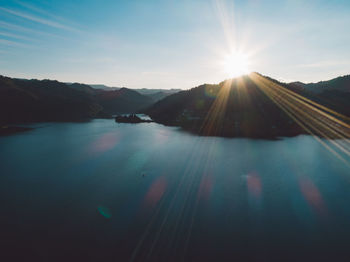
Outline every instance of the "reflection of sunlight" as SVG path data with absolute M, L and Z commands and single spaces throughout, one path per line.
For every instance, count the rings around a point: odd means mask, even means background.
M 166 185 L 167 185 L 166 179 L 162 176 L 153 182 L 145 196 L 144 201 L 145 201 L 144 204 L 148 207 L 154 208 L 162 197 L 166 189 Z
M 194 222 L 197 218 L 197 209 L 200 204 L 206 204 L 209 200 L 215 181 L 211 171 L 212 169 L 214 153 L 216 149 L 216 140 L 208 140 L 205 138 L 198 138 L 194 148 L 188 152 L 188 159 L 185 164 L 183 172 L 179 172 L 179 182 L 170 188 L 170 182 L 163 176 L 155 180 L 150 187 L 144 198 L 143 207 L 153 211 L 151 218 L 132 253 L 130 261 L 150 261 L 159 256 L 159 250 L 165 250 L 168 252 L 176 251 L 179 255 L 186 255 L 193 229 Z M 171 192 L 166 199 L 164 195 L 169 191 Z M 179 236 L 184 241 L 178 242 Z M 197 152 L 205 152 L 203 155 Z M 203 158 L 205 164 L 203 165 Z M 162 241 L 166 239 L 166 242 Z
M 259 199 L 261 195 L 262 191 L 262 184 L 260 178 L 260 177 L 257 172 L 252 172 L 248 174 L 246 180 L 247 178 L 247 186 L 249 194 L 251 194 L 254 198 Z
M 320 192 L 316 186 L 310 179 L 304 178 L 300 178 L 299 181 L 299 185 L 301 192 L 303 195 L 308 204 L 313 208 L 319 213 L 321 214 L 325 214 L 326 212 L 326 207 L 325 207 L 323 199 Z
M 119 141 L 119 133 L 113 132 L 109 132 L 104 134 L 98 138 L 90 145 L 88 149 L 89 153 L 96 154 L 102 153 L 106 151 L 110 150 L 116 146 L 116 145 Z
M 201 181 L 199 185 L 198 194 L 198 196 L 204 200 L 208 200 L 212 191 L 213 187 L 213 181 L 211 177 L 211 176 L 204 174 L 201 179 Z

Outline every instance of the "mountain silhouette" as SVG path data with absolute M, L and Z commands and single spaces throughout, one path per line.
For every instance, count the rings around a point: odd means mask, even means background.
M 88 119 L 104 115 L 103 108 L 94 100 L 92 96 L 84 92 L 71 88 L 65 84 L 57 81 L 45 80 L 28 80 L 16 79 L 0 76 L 0 123 L 6 124 L 11 123 L 33 122 L 42 121 L 75 121 Z
M 88 120 L 94 118 L 101 118 L 112 117 L 113 114 L 126 113 L 134 113 L 145 107 L 149 106 L 155 101 L 151 98 L 140 94 L 135 91 L 125 88 L 109 91 L 99 89 L 95 89 L 88 85 L 76 83 L 66 83 L 50 80 L 35 80 L 17 79 L 0 76 L 0 124 L 6 124 L 49 121 L 77 121 Z
M 345 79 L 332 81 L 334 90 L 325 90 L 317 94 L 308 91 L 300 84 L 285 84 L 271 78 L 263 76 L 257 73 L 253 73 L 239 78 L 226 80 L 217 85 L 206 84 L 171 95 L 159 101 L 145 111 L 154 121 L 166 125 L 180 126 L 184 129 L 200 135 L 234 137 L 275 138 L 310 133 L 322 136 L 323 130 L 314 123 L 314 127 L 306 128 L 307 123 L 314 121 L 318 124 L 321 120 L 319 106 L 324 105 L 334 110 L 342 108 L 342 112 L 349 112 L 349 103 L 343 98 L 347 91 L 347 85 L 343 85 Z M 332 98 L 328 102 L 324 101 L 323 96 L 329 96 L 332 91 Z M 305 102 L 300 94 L 304 95 L 312 100 Z M 309 101 L 321 102 L 321 105 L 314 104 Z M 334 116 L 325 111 L 329 119 Z M 331 101 L 338 101 L 336 107 Z M 322 88 L 324 81 L 318 85 Z M 341 121 L 346 120 L 345 115 Z
M 327 81 L 323 81 L 316 83 L 309 83 L 307 84 L 299 82 L 289 83 L 288 87 L 295 92 L 301 95 L 332 109 L 340 113 L 345 115 L 350 116 L 350 75 L 346 75 L 332 79 Z
M 130 113 L 134 113 L 151 105 L 154 103 L 154 100 L 150 97 L 140 94 L 136 91 L 130 89 L 124 88 L 120 88 L 122 89 L 112 91 L 96 90 L 95 95 L 96 100 L 104 109 L 108 114 L 117 114 Z
M 122 88 L 109 90 L 93 88 L 89 85 L 77 83 L 65 83 L 49 80 L 34 80 L 16 79 L 0 76 L 0 125 L 18 123 L 52 121 L 80 121 L 95 118 L 110 118 L 114 115 L 140 112 L 148 114 L 154 121 L 166 125 L 178 126 L 186 130 L 200 135 L 213 136 L 263 138 L 273 139 L 285 136 L 293 136 L 301 134 L 311 134 L 328 138 L 336 138 L 349 137 L 350 107 L 350 76 L 339 77 L 328 81 L 307 84 L 300 82 L 282 83 L 272 78 L 256 73 L 252 73 L 238 78 L 226 80 L 218 84 L 206 84 L 187 90 L 178 92 L 173 89 L 163 91 L 148 89 L 142 89 L 144 94 L 127 88 Z
M 131 89 L 141 94 L 149 96 L 153 98 L 157 101 L 167 96 L 178 92 L 182 90 L 180 89 L 153 89 L 146 88 L 142 88 L 138 89 Z M 108 91 L 117 90 L 121 89 L 123 87 L 112 87 L 100 84 L 89 84 L 89 86 L 95 89 L 100 89 Z

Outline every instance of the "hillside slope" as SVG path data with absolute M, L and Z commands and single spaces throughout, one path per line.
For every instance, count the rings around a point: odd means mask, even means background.
M 303 99 L 296 96 L 298 93 L 288 86 L 275 80 L 256 73 L 251 74 L 240 78 L 227 80 L 217 85 L 203 85 L 171 95 L 156 103 L 144 112 L 157 122 L 167 125 L 181 126 L 184 129 L 201 135 L 235 137 L 274 138 L 282 136 L 292 136 L 300 134 L 309 133 L 305 127 L 308 122 L 315 121 L 321 121 L 321 114 L 315 106 L 311 103 L 305 103 Z M 349 104 L 343 101 L 341 105 L 349 110 Z M 340 101 L 342 95 L 337 95 L 337 100 Z M 320 130 L 315 130 L 315 134 L 320 134 Z M 307 123 L 301 125 L 304 120 Z M 314 96 L 313 100 L 318 100 Z
M 95 92 L 95 96 L 96 100 L 104 109 L 107 113 L 112 114 L 135 113 L 142 109 L 148 107 L 154 103 L 154 100 L 148 96 L 142 95 L 135 91 L 130 89 L 124 88 L 120 88 L 122 89 L 112 91 L 98 90 Z
M 49 80 L 33 80 L 17 79 L 0 76 L 0 124 L 52 121 L 77 121 L 86 120 L 94 118 L 101 118 L 110 117 L 114 114 L 129 113 L 134 113 L 153 104 L 154 100 L 147 96 L 142 95 L 135 91 L 124 88 L 108 91 L 99 89 L 95 89 L 88 85 L 76 83 L 65 83 Z
M 65 84 L 57 81 L 43 80 L 25 80 L 13 79 L 6 77 L 0 76 L 0 123 L 14 123 L 25 122 L 48 121 L 75 121 L 88 119 L 104 115 L 102 107 L 87 93 L 71 88 Z
M 345 115 L 350 116 L 350 75 L 347 75 L 326 81 L 322 81 L 317 83 L 312 83 L 306 84 L 298 82 L 299 83 L 291 83 L 287 85 L 290 89 L 299 94 L 321 104 L 330 108 L 340 113 Z

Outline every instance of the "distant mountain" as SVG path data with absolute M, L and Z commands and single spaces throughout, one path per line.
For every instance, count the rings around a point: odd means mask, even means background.
M 88 85 L 95 89 L 100 89 L 109 91 L 114 90 L 118 90 L 121 88 L 119 87 L 111 87 L 101 84 L 90 84 Z
M 49 121 L 78 121 L 101 117 L 110 117 L 114 114 L 127 113 L 134 113 L 142 109 L 151 105 L 154 101 L 152 98 L 142 95 L 135 91 L 125 88 L 108 91 L 100 89 L 95 89 L 88 85 L 76 83 L 65 83 L 49 80 L 34 80 L 16 79 L 0 76 L 0 124 Z
M 96 90 L 95 95 L 96 101 L 102 106 L 107 113 L 112 114 L 131 113 L 135 113 L 153 104 L 154 100 L 150 97 L 139 94 L 138 92 L 131 89 L 123 88 L 114 91 Z
M 144 88 L 140 89 L 128 89 L 130 90 L 137 91 L 139 94 L 147 96 L 152 99 L 153 102 L 156 102 L 170 95 L 178 92 L 182 90 L 180 89 L 151 89 Z M 117 87 L 110 87 L 105 85 L 99 84 L 90 84 L 89 86 L 95 89 L 98 89 L 108 91 L 114 91 L 122 89 L 123 88 Z
M 68 84 L 68 86 L 76 90 L 77 90 L 87 93 L 91 95 L 94 95 L 96 91 L 97 90 L 88 85 L 79 83 L 70 83 L 72 84 Z
M 114 115 L 114 114 L 135 113 L 142 109 L 146 108 L 155 102 L 153 98 L 149 96 L 143 95 L 132 89 L 125 88 L 103 89 L 98 89 L 92 88 L 90 85 L 74 83 L 69 85 L 70 87 L 87 93 L 93 96 L 96 101 L 101 105 L 106 113 Z
M 141 94 L 146 95 L 153 95 L 159 93 L 161 93 L 165 95 L 165 96 L 170 95 L 176 93 L 183 90 L 179 89 L 151 89 L 143 88 L 141 89 L 133 89 Z
M 148 96 L 152 98 L 154 102 L 158 101 L 166 97 L 167 96 L 178 92 L 182 90 L 180 89 L 151 89 L 144 88 L 140 89 L 130 89 L 136 91 L 141 94 L 144 95 Z M 123 87 L 111 87 L 101 84 L 92 84 L 88 85 L 95 89 L 100 89 L 108 91 L 114 90 L 113 91 L 121 89 Z
M 196 134 L 214 136 L 268 138 L 276 138 L 282 136 L 292 136 L 309 132 L 300 123 L 305 120 L 307 125 L 314 117 L 321 118 L 320 114 L 314 106 L 306 103 L 294 95 L 308 92 L 308 97 L 315 101 L 320 102 L 334 109 L 343 108 L 349 110 L 350 104 L 342 98 L 345 92 L 341 91 L 332 91 L 340 94 L 333 93 L 335 101 L 340 103 L 336 106 L 326 103 L 310 92 L 305 91 L 302 84 L 296 83 L 290 85 L 281 83 L 277 80 L 254 73 L 243 77 L 224 81 L 217 85 L 206 84 L 171 95 L 159 101 L 144 111 L 155 121 L 167 125 L 179 126 Z M 340 90 L 338 84 L 343 82 L 335 81 L 335 89 Z M 304 118 L 300 122 L 297 117 Z M 320 134 L 317 129 L 315 133 Z
M 144 94 L 149 97 L 155 102 L 156 102 L 163 99 L 164 98 L 172 94 L 170 93 L 168 93 L 160 91 L 155 93 L 149 94 Z

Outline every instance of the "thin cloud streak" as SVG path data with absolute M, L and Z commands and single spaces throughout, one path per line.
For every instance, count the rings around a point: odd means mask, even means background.
M 23 7 L 32 11 L 34 11 L 34 13 L 38 13 L 51 18 L 59 21 L 64 24 L 72 24 L 72 22 L 67 20 L 62 17 L 56 15 L 46 11 L 46 10 L 39 8 L 30 4 L 19 1 L 14 1 Z M 75 28 L 74 30 L 76 30 Z
M 0 28 L 2 28 L 8 30 L 15 31 L 19 32 L 24 33 L 36 34 L 46 36 L 59 38 L 64 39 L 66 39 L 66 37 L 41 31 L 39 31 L 31 29 L 21 26 L 5 22 L 0 21 Z
M 24 3 L 20 1 L 14 1 L 23 7 L 25 7 L 25 8 L 35 12 L 38 13 L 48 16 L 49 16 L 58 20 L 63 20 L 62 18 L 52 14 L 42 9 L 36 7 L 27 3 Z
M 23 36 L 10 33 L 4 32 L 0 32 L 0 36 L 8 37 L 13 38 L 25 40 L 30 41 L 35 41 L 35 39 Z
M 10 14 L 23 18 L 48 26 L 60 29 L 62 29 L 75 32 L 80 32 L 80 31 L 76 29 L 62 24 L 57 22 L 42 18 L 22 12 L 16 11 L 2 7 L 0 7 L 0 11 L 1 10 Z
M 331 61 L 322 61 L 314 63 L 306 64 L 302 64 L 297 66 L 299 67 L 312 68 L 327 67 L 334 66 L 345 65 L 349 65 L 350 63 L 349 61 L 339 61 L 333 60 Z
M 21 47 L 25 47 L 27 48 L 32 46 L 25 44 L 14 41 L 2 39 L 0 39 L 0 45 L 14 46 Z

